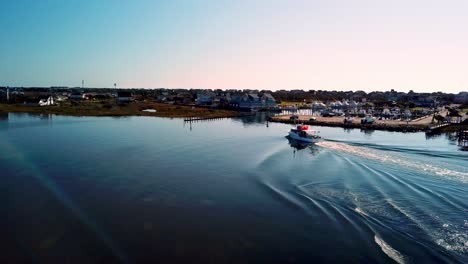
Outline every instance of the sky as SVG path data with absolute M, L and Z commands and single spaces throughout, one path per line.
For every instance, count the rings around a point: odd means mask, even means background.
M 208 0 L 0 0 L 0 86 L 81 86 L 81 80 L 88 87 L 112 87 L 115 82 L 118 87 L 236 89 L 269 89 L 362 90 L 367 91 L 386 90 L 430 92 L 434 91 L 453 92 L 468 91 L 468 1 L 460 0 Z

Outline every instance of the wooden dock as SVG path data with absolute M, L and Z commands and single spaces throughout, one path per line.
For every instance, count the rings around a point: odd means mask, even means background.
M 443 128 L 452 125 L 449 123 L 443 123 L 433 126 L 429 127 L 429 131 L 432 132 L 436 132 L 436 131 L 441 129 Z
M 459 133 L 458 139 L 458 143 L 460 147 L 464 148 L 468 148 L 468 130 L 461 130 Z
M 192 117 L 184 118 L 184 122 L 190 122 L 206 120 L 216 120 L 228 118 L 232 118 L 231 117 L 227 117 L 227 116 L 225 117 Z
M 184 122 L 188 122 L 203 121 L 214 120 L 218 120 L 222 119 L 239 117 L 250 116 L 255 115 L 255 113 L 248 113 L 248 114 L 230 115 L 215 117 L 186 117 L 184 118 Z

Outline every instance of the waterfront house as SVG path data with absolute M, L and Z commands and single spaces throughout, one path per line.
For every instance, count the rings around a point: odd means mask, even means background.
M 64 101 L 68 99 L 66 96 L 61 95 L 57 95 L 55 98 L 55 100 L 60 102 Z
M 184 105 L 192 104 L 193 102 L 193 97 L 191 93 L 189 92 L 178 92 L 173 98 L 175 104 L 186 104 Z
M 54 97 L 50 96 L 46 99 L 41 99 L 38 104 L 40 106 L 50 106 L 55 105 Z
M 446 121 L 451 124 L 457 124 L 461 123 L 463 118 L 460 114 L 459 111 L 452 109 L 450 109 L 446 116 Z
M 390 118 L 392 115 L 392 113 L 389 108 L 384 108 L 382 111 L 380 116 L 384 118 Z
M 212 105 L 215 98 L 215 94 L 212 92 L 206 92 L 202 93 L 198 93 L 197 95 L 197 99 L 196 104 L 199 105 Z
M 412 114 L 410 110 L 408 109 L 407 109 L 403 112 L 402 117 L 402 118 L 406 120 L 410 120 L 412 118 Z
M 275 98 L 269 93 L 264 93 L 261 97 L 261 102 L 263 106 L 263 107 L 270 108 L 277 107 L 277 104 Z
M 312 110 L 315 111 L 323 110 L 327 108 L 327 107 L 324 103 L 317 101 L 316 101 L 312 103 Z
M 127 103 L 133 101 L 133 96 L 131 92 L 123 91 L 119 91 L 117 95 L 117 101 L 120 103 Z
M 87 98 L 85 94 L 80 92 L 74 92 L 70 94 L 68 98 L 71 100 L 86 100 Z
M 262 107 L 262 104 L 260 99 L 257 94 L 249 93 L 242 95 L 240 102 L 239 103 L 239 108 L 243 109 L 247 109 L 254 110 L 259 108 Z
M 275 99 L 272 97 L 268 99 L 267 98 L 263 98 L 265 101 L 262 100 L 257 94 L 253 93 L 244 93 L 246 94 L 238 95 L 234 95 L 229 97 L 230 99 L 229 105 L 234 108 L 237 108 L 241 110 L 257 110 L 261 108 L 267 107 L 266 103 L 267 103 L 268 100 L 268 104 L 273 106 L 273 104 L 271 100 Z

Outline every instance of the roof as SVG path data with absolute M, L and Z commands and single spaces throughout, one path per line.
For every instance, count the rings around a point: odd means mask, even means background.
M 262 97 L 266 97 L 266 98 L 274 100 L 274 98 L 271 94 L 267 93 L 266 93 L 262 95 L 264 96 Z
M 132 93 L 130 92 L 118 92 L 118 97 L 132 97 Z

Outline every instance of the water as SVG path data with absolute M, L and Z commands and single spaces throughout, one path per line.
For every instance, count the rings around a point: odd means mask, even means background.
M 455 142 L 446 137 L 426 138 L 425 133 L 369 132 L 320 127 L 321 134 L 326 140 L 314 146 L 303 148 L 285 138 L 290 125 L 263 122 L 262 116 L 185 124 L 179 119 L 140 117 L 114 118 L 74 117 L 11 114 L 0 117 L 1 228 L 2 258 L 16 262 L 83 263 L 135 262 L 244 263 L 302 263 L 319 262 L 400 263 L 468 263 L 468 153 L 459 150 Z

